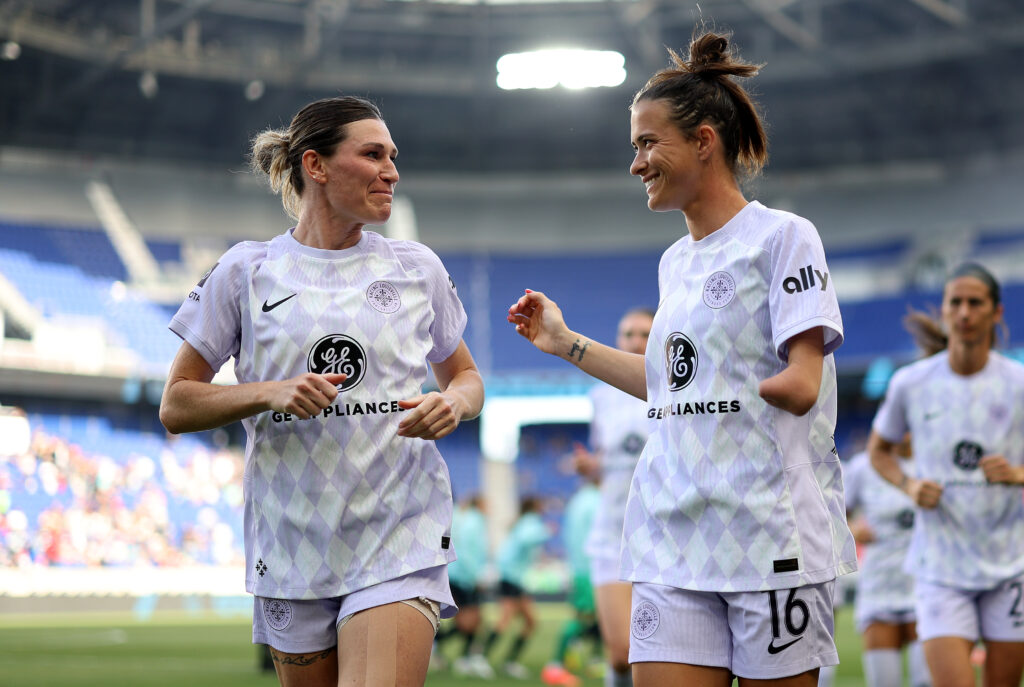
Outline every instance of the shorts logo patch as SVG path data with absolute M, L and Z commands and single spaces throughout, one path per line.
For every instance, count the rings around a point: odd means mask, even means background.
M 397 289 L 391 284 L 385 281 L 375 281 L 367 288 L 366 295 L 368 301 L 372 307 L 382 313 L 389 314 L 396 312 L 401 307 L 401 300 Z
M 719 271 L 711 275 L 704 284 L 703 295 L 703 300 L 708 307 L 715 309 L 721 308 L 731 302 L 735 295 L 736 287 L 733 277 L 728 273 L 723 271 Z
M 289 601 L 280 599 L 264 599 L 263 604 L 264 615 L 267 623 L 271 628 L 277 631 L 282 631 L 288 627 L 292 618 L 292 608 Z
M 631 622 L 633 636 L 639 639 L 646 639 L 653 635 L 660 625 L 660 613 L 657 607 L 653 604 L 647 601 L 643 601 L 633 611 Z

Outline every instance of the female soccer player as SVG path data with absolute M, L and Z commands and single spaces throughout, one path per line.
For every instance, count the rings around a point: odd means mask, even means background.
M 253 167 L 267 175 L 297 225 L 271 240 L 243 242 L 228 250 L 191 292 L 169 326 L 184 340 L 169 374 L 160 409 L 161 420 L 171 433 L 205 430 L 241 420 L 248 434 L 245 474 L 246 589 L 254 594 L 253 642 L 271 645 L 282 686 L 423 684 L 438 619 L 455 613 L 446 570 L 454 555 L 450 540 L 452 497 L 448 471 L 433 442 L 481 410 L 483 383 L 462 337 L 467 317 L 441 261 L 419 243 L 386 239 L 362 228 L 387 221 L 398 176 L 395 145 L 376 105 L 357 97 L 334 97 L 310 103 L 296 114 L 287 130 L 264 132 L 254 140 Z M 216 371 L 232 356 L 239 385 L 212 385 Z M 421 393 L 430 363 L 441 391 Z
M 733 77 L 753 76 L 759 68 L 732 57 L 727 37 L 707 32 L 692 41 L 688 61 L 671 52 L 675 65 L 656 73 L 632 100 L 631 137 L 636 153 L 630 171 L 644 182 L 652 211 L 682 211 L 689 232 L 666 251 L 659 266 L 660 302 L 645 357 L 605 346 L 567 328 L 558 306 L 540 292 L 527 291 L 509 310 L 508 321 L 540 350 L 567 359 L 584 371 L 646 401 L 653 428 L 633 478 L 626 510 L 620 575 L 633 582 L 630 660 L 638 687 L 684 684 L 726 687 L 736 674 L 742 685 L 816 685 L 818 667 L 839 662 L 833 639 L 832 590 L 835 576 L 856 569 L 854 541 L 846 524 L 840 467 L 833 439 L 836 411 L 834 351 L 842 341 L 841 319 L 820 239 L 808 220 L 746 200 L 736 180 L 740 170 L 755 172 L 765 163 L 767 142 L 756 108 Z
M 904 491 L 918 507 L 906 567 L 915 577 L 917 628 L 935 687 L 958 687 L 976 684 L 969 654 L 979 637 L 986 643 L 985 687 L 1019 687 L 1024 670 L 1024 454 L 1024 367 L 993 350 L 1003 315 L 1000 286 L 988 270 L 973 262 L 955 268 L 944 288 L 940 323 L 917 318 L 921 338 L 945 338 L 946 350 L 896 371 L 876 416 L 868 445 L 872 463 L 881 476 Z M 905 473 L 894 451 L 898 441 L 910 431 L 915 461 L 913 474 Z

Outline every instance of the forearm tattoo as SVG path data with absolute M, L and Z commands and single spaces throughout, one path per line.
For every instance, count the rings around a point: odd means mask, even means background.
M 580 339 L 577 339 L 573 344 L 571 350 L 569 351 L 568 356 L 571 360 L 576 355 L 578 361 L 582 362 L 586 349 L 592 344 L 589 341 L 580 346 Z
M 271 653 L 274 661 L 283 665 L 287 665 L 308 666 L 329 658 L 336 653 L 336 646 L 317 654 L 312 654 L 290 655 L 280 654 L 275 650 L 271 649 Z

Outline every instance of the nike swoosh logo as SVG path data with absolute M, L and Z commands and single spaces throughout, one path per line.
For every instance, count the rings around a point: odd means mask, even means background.
M 298 294 L 294 293 L 289 296 L 283 299 L 272 304 L 269 304 L 268 301 L 265 301 L 261 308 L 264 313 L 269 312 Z
M 929 421 L 941 415 L 941 411 L 937 411 L 924 414 L 923 418 L 925 421 Z
M 787 643 L 778 646 L 774 645 L 774 638 L 770 643 L 768 649 L 768 654 L 774 655 L 779 653 L 785 650 L 794 644 L 804 638 L 801 636 Z

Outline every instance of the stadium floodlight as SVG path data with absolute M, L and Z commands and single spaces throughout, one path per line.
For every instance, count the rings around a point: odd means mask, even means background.
M 497 61 L 497 85 L 504 90 L 523 89 L 548 89 L 558 85 L 571 89 L 618 86 L 625 80 L 624 57 L 619 52 L 561 48 L 506 54 Z

